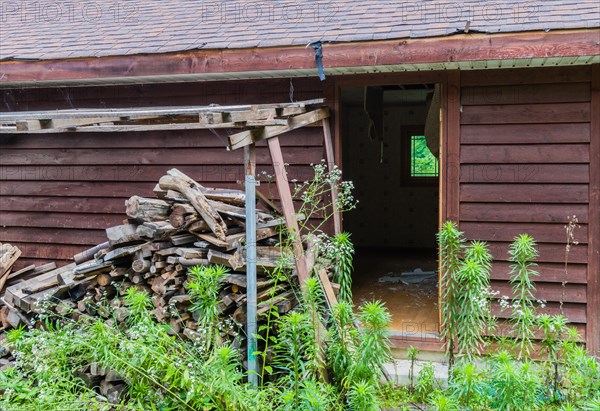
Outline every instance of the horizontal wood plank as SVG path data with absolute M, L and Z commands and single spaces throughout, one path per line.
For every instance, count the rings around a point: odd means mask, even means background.
M 0 221 L 2 225 L 13 227 L 33 227 L 44 228 L 57 227 L 87 229 L 103 229 L 122 224 L 123 220 L 126 216 L 124 213 L 125 208 L 123 207 L 122 214 L 75 214 L 67 212 L 63 213 L 51 212 L 37 212 L 7 211 L 3 212 Z
M 540 275 L 534 277 L 534 282 L 561 283 L 566 280 L 570 283 L 577 284 L 585 284 L 587 281 L 587 266 L 583 263 L 574 263 L 570 262 L 567 266 L 567 274 L 565 277 L 565 269 L 564 258 L 565 254 L 563 249 L 563 262 L 553 263 L 541 262 L 535 269 Z M 508 281 L 511 277 L 511 263 L 504 261 L 494 261 L 491 277 L 494 280 L 503 280 Z
M 118 165 L 141 164 L 152 164 L 169 166 L 182 164 L 201 165 L 243 164 L 243 151 L 230 152 L 223 148 L 204 148 L 196 150 L 187 148 L 171 148 L 167 150 L 142 150 L 126 148 L 118 150 L 108 149 L 93 149 L 65 148 L 33 150 L 10 148 L 2 148 L 0 159 L 3 165 L 36 165 L 40 166 L 49 165 Z M 323 157 L 323 147 L 297 147 L 286 150 L 285 155 L 285 162 L 291 164 L 308 164 L 320 161 Z M 261 147 L 256 150 L 258 164 L 272 164 L 267 148 Z
M 554 203 L 559 204 L 563 203 L 582 204 L 588 204 L 588 186 L 585 184 L 573 184 L 569 185 L 561 184 L 461 184 L 460 191 L 460 202 L 501 202 L 524 203 Z
M 589 164 L 536 164 L 530 163 L 528 164 L 462 164 L 460 170 L 460 181 L 463 183 L 589 183 Z
M 540 84 L 555 83 L 575 83 L 591 81 L 591 66 L 576 66 L 574 67 L 547 67 L 531 69 L 529 68 L 522 68 L 495 70 L 476 70 L 463 72 L 461 76 L 461 86 L 514 85 Z
M 461 90 L 461 102 L 462 106 L 473 105 L 517 104 L 556 103 L 585 102 L 590 101 L 591 95 L 591 88 L 589 82 L 581 82 L 577 83 L 532 84 L 494 86 L 485 86 L 463 87 Z
M 77 245 L 94 245 L 106 241 L 106 232 L 102 229 L 78 229 L 60 228 L 18 227 L 5 227 L 0 234 L 0 242 L 36 243 L 43 247 L 50 244 Z
M 465 106 L 461 116 L 461 124 L 501 124 L 524 123 L 566 123 L 589 122 L 591 117 L 590 112 L 590 102 L 584 103 L 541 104 L 531 105 L 522 104 L 512 105 L 489 105 Z
M 553 124 L 551 128 L 544 124 L 470 124 L 461 126 L 461 144 L 481 144 L 485 145 L 508 144 L 535 144 L 558 143 L 590 143 L 590 123 L 563 123 Z
M 49 149 L 59 147 L 69 147 L 102 149 L 103 148 L 118 149 L 125 148 L 141 149 L 152 148 L 217 148 L 222 150 L 226 147 L 228 133 L 224 130 L 214 130 L 214 134 L 208 130 L 180 131 L 166 131 L 151 131 L 140 133 L 128 133 L 126 138 L 118 133 L 99 136 L 93 134 L 77 133 L 43 134 L 21 135 L 4 135 L 0 141 L 0 149 L 15 147 L 31 149 Z M 281 139 L 282 147 L 307 147 L 323 145 L 323 136 L 319 129 L 312 128 L 302 128 L 285 134 Z M 258 146 L 267 146 L 264 141 Z
M 539 255 L 536 261 L 539 263 L 560 263 L 564 264 L 566 256 L 564 244 L 550 244 L 542 243 L 537 245 Z M 510 242 L 487 242 L 491 253 L 495 260 L 500 261 L 510 261 L 509 250 Z M 586 244 L 580 244 L 572 247 L 571 248 L 568 255 L 569 263 L 576 264 L 586 264 L 588 256 L 588 249 Z
M 589 144 L 558 144 L 536 145 L 514 145 L 496 145 L 492 146 L 472 145 L 462 145 L 460 157 L 462 164 L 511 164 L 515 163 L 520 164 L 559 163 L 589 163 Z
M 501 222 L 524 223 L 559 223 L 566 224 L 569 220 L 570 216 L 576 216 L 580 223 L 587 223 L 588 219 L 588 206 L 583 204 L 533 204 L 511 203 L 462 203 L 460 207 L 461 213 L 461 225 L 465 222 Z
M 73 256 L 83 251 L 98 243 L 92 243 L 84 245 L 77 245 L 30 243 L 19 243 L 15 242 L 14 245 L 18 246 L 22 251 L 23 258 L 28 258 L 47 259 L 51 256 L 58 260 L 69 260 L 73 261 Z
M 546 283 L 536 282 L 535 285 L 534 297 L 541 300 L 549 302 L 560 302 L 560 301 L 572 303 L 585 303 L 587 298 L 586 291 L 586 286 L 583 284 L 571 284 L 567 283 L 564 288 L 560 283 Z M 512 291 L 512 285 L 507 282 L 495 281 L 491 281 L 491 290 L 500 292 L 497 297 L 507 296 L 511 298 L 515 295 Z
M 56 197 L 42 196 L 36 197 L 24 195 L 26 196 L 0 197 L 0 211 L 46 212 L 85 213 L 111 213 L 120 214 L 125 217 L 124 213 L 125 209 L 124 202 L 127 197 L 119 198 L 75 197 Z
M 566 303 L 563 305 L 564 315 L 571 323 L 578 323 L 582 324 L 586 323 L 587 314 L 586 311 L 586 304 Z M 538 308 L 536 313 L 540 314 L 559 315 L 560 311 L 559 304 L 554 302 L 550 302 L 543 308 Z M 492 305 L 492 314 L 501 318 L 509 318 L 511 315 L 509 310 L 502 311 L 498 303 L 494 302 Z
M 513 242 L 516 236 L 526 233 L 530 235 L 539 243 L 567 244 L 567 236 L 565 224 L 541 223 L 524 223 L 502 222 L 461 222 L 460 228 L 465 234 L 467 238 L 493 242 L 502 241 Z M 588 240 L 588 229 L 587 225 L 582 225 L 574 230 L 574 238 L 581 244 L 587 244 Z
M 166 172 L 168 167 L 164 165 L 130 164 L 126 165 L 47 165 L 43 166 L 33 165 L 0 165 L 0 180 L 27 181 L 80 181 L 111 182 L 115 181 L 156 183 Z M 243 181 L 245 177 L 243 164 L 230 164 L 202 165 L 186 165 L 177 167 L 183 172 L 206 185 L 212 186 L 221 183 L 234 183 L 238 181 Z M 303 181 L 311 180 L 314 176 L 314 169 L 307 163 L 291 165 L 287 168 L 289 179 Z M 259 165 L 256 170 L 258 179 L 266 183 L 274 173 L 273 167 L 269 165 Z

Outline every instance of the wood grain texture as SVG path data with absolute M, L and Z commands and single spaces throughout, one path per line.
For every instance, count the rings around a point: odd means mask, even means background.
M 545 301 L 558 301 L 564 297 L 563 301 L 567 303 L 586 303 L 586 286 L 583 284 L 568 284 L 563 288 L 560 283 L 544 283 L 537 281 L 535 283 L 536 288 L 533 294 L 535 298 Z M 511 298 L 514 297 L 511 285 L 504 281 L 492 281 L 490 285 L 491 289 L 499 292 L 498 296 L 507 296 Z
M 461 164 L 511 164 L 515 163 L 520 164 L 555 163 L 589 163 L 589 145 L 585 144 L 539 145 L 523 145 L 514 144 L 510 145 L 495 145 L 490 147 L 479 145 L 463 145 L 461 148 Z
M 538 164 L 529 162 L 529 163 L 508 164 L 504 163 L 488 164 L 465 164 L 461 165 L 461 170 L 460 179 L 462 183 L 589 183 L 589 164 Z
M 561 103 L 580 102 L 590 102 L 590 90 L 588 82 L 580 82 L 578 83 L 557 83 L 537 85 L 532 84 L 493 86 L 489 86 L 463 87 L 462 92 L 461 102 L 462 106 L 473 105 L 517 104 Z
M 538 243 L 551 244 L 551 243 L 565 245 L 567 241 L 567 236 L 565 228 L 565 224 L 557 223 L 526 223 L 504 222 L 461 222 L 461 231 L 464 231 L 467 238 L 476 239 L 487 241 L 513 241 L 515 237 L 522 233 L 526 233 L 532 236 Z M 588 227 L 582 224 L 579 228 L 575 229 L 574 234 L 575 239 L 581 244 L 588 244 Z
M 575 215 L 580 223 L 588 223 L 588 204 L 546 204 L 542 205 L 533 203 L 532 204 L 512 203 L 485 203 L 461 203 L 461 221 L 468 222 L 478 222 L 482 221 L 489 222 L 524 223 L 559 223 L 565 225 L 569 220 L 569 216 Z
M 462 125 L 461 130 L 461 143 L 466 144 L 481 144 L 485 145 L 506 144 L 533 144 L 556 143 L 589 143 L 590 139 L 590 123 L 559 123 L 549 127 L 545 124 L 494 124 L 484 125 L 478 124 Z
M 591 77 L 591 67 L 583 65 L 575 67 L 549 67 L 530 69 L 514 68 L 516 69 L 488 70 L 477 70 L 465 72 L 461 83 L 463 87 L 478 86 L 517 85 L 542 84 L 563 83 L 574 83 L 589 82 Z
M 565 269 L 564 262 L 558 262 L 554 263 L 546 262 L 539 262 L 535 270 L 540 274 L 533 279 L 537 282 L 558 283 L 565 281 Z M 587 282 L 587 263 L 570 263 L 567 270 L 566 281 L 570 284 L 581 284 L 585 285 Z M 494 280 L 501 280 L 506 281 L 510 279 L 511 267 L 511 263 L 504 261 L 495 261 L 490 278 Z
M 562 203 L 575 204 L 588 204 L 589 198 L 588 184 L 528 184 L 461 184 L 460 197 L 462 202 L 497 202 L 520 203 L 543 203 L 558 204 Z
M 460 141 L 460 129 L 462 116 L 460 106 L 461 87 L 460 89 L 461 75 L 460 71 L 453 71 L 448 74 L 447 89 L 446 93 L 447 99 L 447 108 L 444 119 L 442 121 L 446 120 L 446 135 L 445 142 L 442 137 L 443 147 L 442 146 L 443 165 L 442 176 L 444 188 L 440 192 L 445 193 L 445 197 L 441 197 L 446 203 L 446 215 L 442 218 L 445 220 L 459 221 L 460 207 L 460 202 L 459 181 L 457 177 L 458 166 L 460 163 L 461 150 Z M 445 156 L 443 152 L 444 147 L 446 151 Z
M 587 347 L 590 352 L 600 356 L 600 65 L 596 64 L 593 68 L 592 83 L 592 113 L 590 153 L 590 167 L 589 204 L 590 244 L 588 278 L 588 312 Z
M 510 294 L 511 261 L 508 254 L 510 243 L 517 234 L 528 233 L 537 240 L 539 254 L 536 278 L 537 295 L 548 302 L 547 313 L 558 313 L 559 301 L 564 300 L 566 314 L 570 321 L 585 327 L 588 340 L 596 333 L 593 329 L 599 309 L 592 306 L 594 292 L 590 290 L 590 281 L 594 281 L 593 267 L 594 243 L 594 215 L 600 202 L 593 198 L 594 164 L 599 162 L 594 159 L 594 120 L 596 116 L 590 84 L 590 67 L 463 72 L 460 179 L 461 227 L 469 238 L 487 241 L 495 260 L 491 276 L 493 287 L 505 294 Z M 572 215 L 576 215 L 581 226 L 575 232 L 576 244 L 566 253 L 567 237 L 565 227 Z
M 555 123 L 578 122 L 590 122 L 590 105 L 588 101 L 584 103 L 570 103 L 530 104 L 500 105 L 487 105 L 465 106 L 463 110 L 462 120 L 463 124 L 489 124 L 536 123 Z

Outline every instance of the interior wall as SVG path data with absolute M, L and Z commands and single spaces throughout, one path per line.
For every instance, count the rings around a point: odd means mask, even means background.
M 361 105 L 346 105 L 343 109 L 342 128 L 344 179 L 352 181 L 355 187 L 355 195 L 359 202 L 357 208 L 344 215 L 344 229 L 352 233 L 354 243 L 359 246 L 419 248 L 436 248 L 435 236 L 438 222 L 438 185 L 404 185 L 401 178 L 402 154 L 401 150 L 400 129 L 404 126 L 424 126 L 426 114 L 424 103 L 405 103 L 397 106 L 388 105 L 384 108 L 383 157 L 380 141 L 368 139 L 368 118 Z

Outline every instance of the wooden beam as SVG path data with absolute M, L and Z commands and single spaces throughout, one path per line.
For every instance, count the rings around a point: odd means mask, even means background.
M 521 58 L 541 58 L 598 55 L 598 45 L 597 40 L 600 29 L 590 29 L 488 34 L 467 34 L 428 38 L 411 38 L 364 42 L 364 47 L 358 47 L 356 42 L 324 44 L 323 48 L 325 68 L 359 67 L 380 65 L 403 64 L 407 65 L 467 61 L 497 60 Z M 3 75 L 0 82 L 30 82 L 38 87 L 41 80 L 50 81 L 96 79 L 107 78 L 190 74 L 233 73 L 298 69 L 314 69 L 314 50 L 301 46 L 287 46 L 232 50 L 206 49 L 173 53 L 100 57 L 54 60 L 5 60 L 1 62 Z
M 293 249 L 296 268 L 300 285 L 303 286 L 308 278 L 308 274 L 304 252 L 300 236 L 300 231 L 295 212 L 291 193 L 284 164 L 283 156 L 278 136 L 267 140 L 275 172 L 276 182 L 280 197 L 285 221 L 289 236 L 293 239 Z
M 249 130 L 231 135 L 229 138 L 229 145 L 231 150 L 235 150 L 256 142 L 274 137 L 282 134 L 308 125 L 324 119 L 329 116 L 329 109 L 325 107 L 289 118 L 289 124 L 286 126 L 269 126 L 254 130 Z
M 139 118 L 146 119 L 149 117 L 172 116 L 191 115 L 198 115 L 200 121 L 200 115 L 204 113 L 215 113 L 219 112 L 223 113 L 244 112 L 257 112 L 263 110 L 269 110 L 289 108 L 303 108 L 310 105 L 319 105 L 324 103 L 324 99 L 314 99 L 288 103 L 274 103 L 251 105 L 203 106 L 178 106 L 156 107 L 114 108 L 90 108 L 55 110 L 27 111 L 13 112 L 0 112 L 0 121 L 3 123 L 12 122 L 23 120 L 43 120 L 72 119 L 107 118 L 112 119 L 116 118 L 134 120 Z
M 589 241 L 587 295 L 587 349 L 592 355 L 600 356 L 600 64 L 594 64 L 592 68 L 591 124 L 590 157 L 589 209 Z
M 445 205 L 446 214 L 444 219 L 459 222 L 459 195 L 460 145 L 461 112 L 460 101 L 460 72 L 456 70 L 448 73 L 448 79 L 446 89 L 446 113 L 442 113 L 442 123 L 447 122 L 440 127 L 446 131 L 444 146 L 446 153 L 444 157 L 443 171 L 443 183 L 445 186 L 443 191 L 445 196 L 442 200 Z
M 329 119 L 325 117 L 322 121 L 327 162 L 328 168 L 330 172 L 334 170 L 336 166 L 334 155 L 334 150 Z M 331 188 L 332 203 L 333 207 L 334 229 L 335 234 L 341 234 L 341 213 L 338 209 L 338 187 L 335 183 Z

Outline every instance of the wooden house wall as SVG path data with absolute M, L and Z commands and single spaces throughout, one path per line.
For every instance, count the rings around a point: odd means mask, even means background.
M 545 312 L 558 314 L 562 299 L 564 315 L 584 333 L 587 320 L 588 245 L 590 236 L 588 224 L 590 205 L 589 193 L 590 173 L 591 106 L 591 66 L 572 68 L 534 69 L 483 71 L 469 71 L 461 73 L 460 158 L 460 179 L 459 202 L 460 227 L 469 238 L 489 241 L 495 261 L 491 285 L 503 295 L 510 295 L 508 249 L 510 243 L 519 233 L 529 233 L 539 242 L 539 277 L 535 277 L 538 298 L 547 301 Z M 565 254 L 567 235 L 565 228 L 570 216 L 576 216 L 579 224 L 574 233 L 577 243 Z M 565 258 L 569 264 L 565 275 Z
M 124 201 L 132 195 L 153 196 L 152 189 L 168 168 L 176 167 L 208 186 L 239 188 L 238 181 L 243 181 L 243 150 L 226 152 L 226 130 L 196 130 L 132 133 L 90 133 L 42 134 L 3 136 L 0 140 L 0 242 L 9 242 L 19 247 L 23 253 L 18 262 L 19 267 L 51 261 L 64 264 L 76 253 L 106 240 L 104 228 L 123 223 L 125 216 Z M 262 103 L 290 101 L 290 79 L 248 82 L 188 83 L 124 86 L 11 90 L 2 90 L 1 111 L 95 107 L 116 107 Z M 311 163 L 318 163 L 324 156 L 322 127 L 307 127 L 280 137 L 285 161 L 290 164 L 288 177 L 304 181 L 311 176 Z M 323 98 L 326 91 L 324 83 L 310 79 L 293 79 L 294 100 Z M 258 170 L 273 174 L 268 165 L 271 161 L 266 146 L 262 143 L 257 150 Z M 262 182 L 260 189 L 267 194 L 275 195 L 275 185 Z

